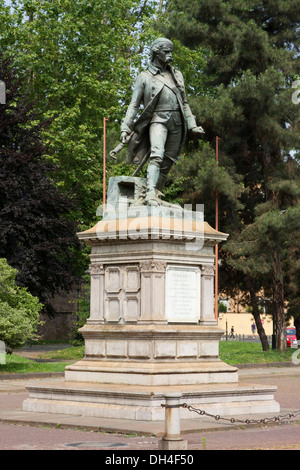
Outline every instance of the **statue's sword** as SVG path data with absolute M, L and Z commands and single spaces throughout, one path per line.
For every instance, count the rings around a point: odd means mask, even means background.
M 147 161 L 150 155 L 150 149 L 141 160 L 133 174 L 133 176 L 136 176 L 143 167 Z
M 130 140 L 133 134 L 133 132 L 126 138 L 125 142 L 120 142 L 109 154 L 110 157 L 116 160 L 116 156 L 115 155 L 121 151 L 124 147 Z M 136 176 L 143 167 L 147 161 L 150 155 L 150 149 L 141 160 L 133 174 L 133 176 Z

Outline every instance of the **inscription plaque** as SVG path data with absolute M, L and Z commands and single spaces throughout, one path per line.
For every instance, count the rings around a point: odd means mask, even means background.
M 197 267 L 188 267 L 169 265 L 166 270 L 166 311 L 166 318 L 168 322 L 187 323 L 197 323 L 200 319 L 200 269 Z

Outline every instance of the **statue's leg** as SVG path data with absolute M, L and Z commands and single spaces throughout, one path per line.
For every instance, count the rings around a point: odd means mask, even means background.
M 149 133 L 151 149 L 149 162 L 147 172 L 147 189 L 146 200 L 147 204 L 152 205 L 158 205 L 159 201 L 156 196 L 156 189 L 160 174 L 161 163 L 164 155 L 165 145 L 167 137 L 167 130 L 165 126 L 161 123 L 154 123 L 150 125 Z
M 165 185 L 167 178 L 169 172 L 174 162 L 170 159 L 168 157 L 164 157 L 160 165 L 160 172 L 158 180 L 156 185 L 156 189 L 157 189 L 160 191 L 162 191 Z
M 160 173 L 156 187 L 161 192 L 167 180 L 167 177 L 172 166 L 177 160 L 180 147 L 182 139 L 182 126 L 180 116 L 175 121 L 174 117 L 178 114 L 173 114 L 167 125 L 168 132 L 166 140 L 164 144 L 164 154 L 160 166 Z
M 159 179 L 160 171 L 160 160 L 159 160 L 155 158 L 151 158 L 147 169 L 147 194 L 148 200 L 152 195 L 155 199 L 155 190 L 157 183 Z

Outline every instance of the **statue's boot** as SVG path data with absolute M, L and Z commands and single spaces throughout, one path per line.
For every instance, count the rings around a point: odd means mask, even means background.
M 154 162 L 150 162 L 147 171 L 147 191 L 145 200 L 148 205 L 155 205 L 155 206 L 159 205 L 159 201 L 156 195 L 156 188 L 160 173 L 160 167 Z
M 167 176 L 173 164 L 173 161 L 168 158 L 165 158 L 160 166 L 160 173 L 157 181 L 156 188 L 156 196 L 159 200 L 159 204 L 167 207 L 179 209 L 183 209 L 178 204 L 174 204 L 170 203 L 167 202 L 162 199 L 164 196 L 163 192 L 162 192 L 164 187 L 167 180 Z
M 166 176 L 160 174 L 156 185 L 156 189 L 162 193 L 163 188 L 164 188 L 167 178 Z

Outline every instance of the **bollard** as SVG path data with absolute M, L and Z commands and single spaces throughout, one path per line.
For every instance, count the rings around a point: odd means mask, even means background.
M 1 80 L 0 81 L 0 104 L 6 104 L 6 87 L 5 83 Z
M 182 395 L 181 393 L 174 393 L 165 394 L 165 401 L 166 399 L 165 408 L 165 433 L 158 445 L 159 450 L 187 450 L 187 441 L 182 439 L 180 427 L 180 399 Z
M 0 364 L 6 364 L 6 347 L 4 341 L 1 341 L 0 339 Z

